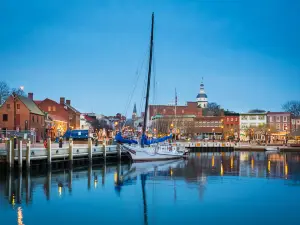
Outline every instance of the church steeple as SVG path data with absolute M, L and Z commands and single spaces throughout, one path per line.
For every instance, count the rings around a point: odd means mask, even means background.
M 207 108 L 207 106 L 208 102 L 206 93 L 205 93 L 203 81 L 203 76 L 202 79 L 200 86 L 200 91 L 196 98 L 197 98 L 197 103 L 198 107 L 203 108 Z
M 134 105 L 132 116 L 133 121 L 137 116 L 136 102 Z

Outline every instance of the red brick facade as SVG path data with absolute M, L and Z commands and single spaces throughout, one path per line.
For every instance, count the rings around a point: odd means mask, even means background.
M 176 115 L 180 116 L 187 115 L 194 115 L 197 117 L 201 117 L 202 115 L 202 109 L 197 107 L 197 102 L 187 102 L 187 105 L 185 106 L 176 106 Z M 170 116 L 174 115 L 175 117 L 175 106 L 161 105 L 150 105 L 149 108 L 149 116 L 150 120 L 153 116 L 157 115 L 161 115 L 165 116 L 166 115 Z
M 36 141 L 40 141 L 44 136 L 44 115 L 39 114 L 31 113 L 30 109 L 18 98 L 17 97 L 16 104 L 16 129 L 21 131 L 25 131 L 34 130 L 36 133 Z M 14 101 L 12 96 L 10 96 L 7 100 L 0 108 L 0 127 L 2 131 L 7 130 L 14 130 Z M 35 103 L 28 99 L 24 97 L 22 97 L 32 102 L 31 103 L 31 104 L 35 104 Z
M 240 117 L 238 113 L 227 113 L 225 112 L 223 123 L 224 138 L 226 139 L 231 136 L 234 136 L 239 137 L 240 129 Z

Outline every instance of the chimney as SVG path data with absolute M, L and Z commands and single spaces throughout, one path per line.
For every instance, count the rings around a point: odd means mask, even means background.
M 65 104 L 65 98 L 64 97 L 60 97 L 60 104 L 63 105 Z
M 28 98 L 32 100 L 33 100 L 33 93 L 29 92 L 31 93 L 28 93 Z
M 71 105 L 71 100 L 66 100 L 66 104 L 69 105 Z

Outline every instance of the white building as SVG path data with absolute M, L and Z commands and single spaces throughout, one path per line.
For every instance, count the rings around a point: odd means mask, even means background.
M 196 98 L 197 98 L 197 103 L 198 107 L 203 108 L 207 108 L 208 102 L 207 94 L 205 92 L 204 88 L 203 79 L 200 86 L 200 91 Z
M 240 113 L 240 137 L 241 141 L 247 141 L 249 140 L 249 136 L 247 136 L 247 130 L 252 127 L 252 128 L 257 127 L 261 125 L 265 125 L 267 122 L 267 114 L 266 112 L 260 113 L 252 112 L 254 113 Z M 262 137 L 255 137 L 255 139 L 262 139 Z
M 80 129 L 85 130 L 89 130 L 91 127 L 91 125 L 89 121 L 87 121 L 86 116 L 85 114 L 81 114 L 80 117 Z

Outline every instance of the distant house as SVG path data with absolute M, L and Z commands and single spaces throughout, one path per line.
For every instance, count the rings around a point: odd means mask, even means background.
M 68 112 L 69 118 L 69 127 L 72 129 L 81 129 L 80 126 L 80 112 L 77 110 L 72 106 L 71 105 L 71 100 L 66 100 L 66 103 L 64 97 L 61 97 L 60 100 L 60 104 L 63 105 L 64 105 Z
M 28 131 L 35 132 L 36 136 L 36 141 L 40 141 L 45 135 L 44 118 L 45 114 L 35 103 L 32 98 L 33 97 L 32 93 L 28 93 L 28 97 L 20 96 L 16 96 L 16 105 L 14 108 L 14 97 L 10 96 L 6 101 L 0 108 L 0 127 L 2 131 L 14 130 L 16 125 L 16 130 L 21 131 Z M 14 110 L 16 110 L 16 123 L 14 126 Z

